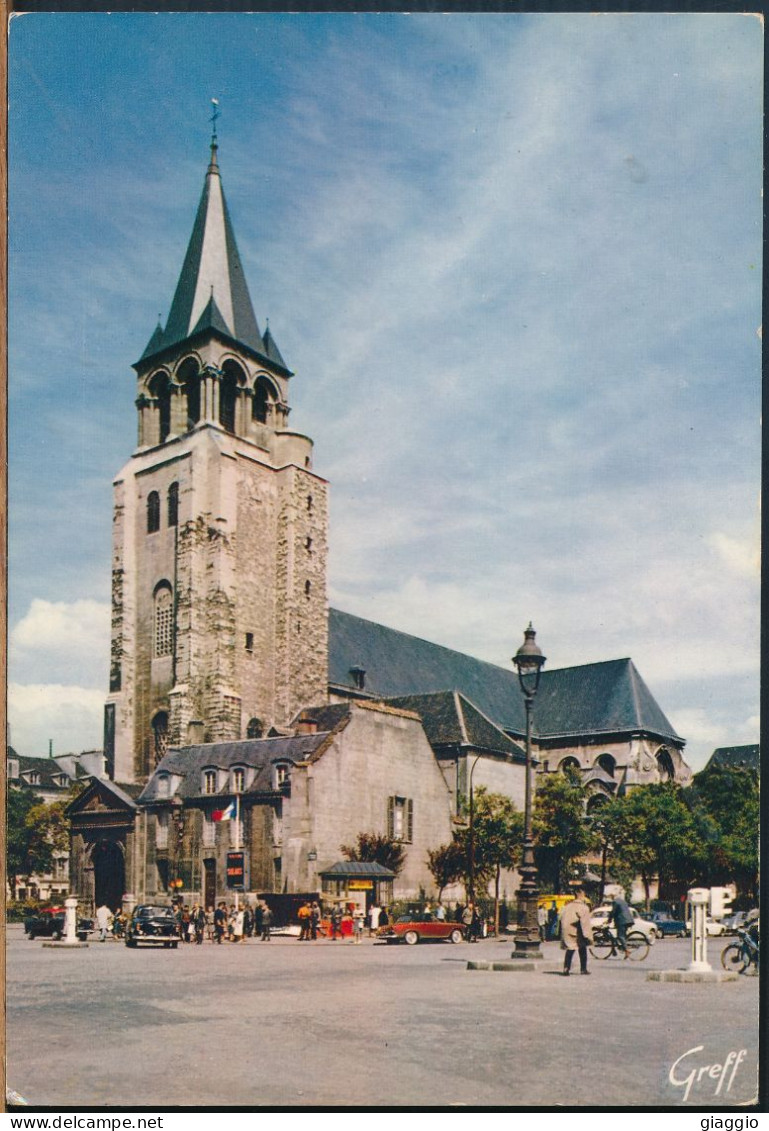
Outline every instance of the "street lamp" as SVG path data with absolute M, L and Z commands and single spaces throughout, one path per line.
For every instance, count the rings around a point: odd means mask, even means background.
M 477 763 L 483 754 L 478 754 L 475 758 L 472 764 L 469 775 L 469 888 L 469 901 L 475 907 L 475 854 L 474 831 L 474 806 L 473 783 L 473 774 Z
M 513 659 L 518 675 L 525 702 L 526 718 L 526 760 L 524 834 L 522 863 L 519 869 L 521 882 L 517 895 L 517 927 L 515 937 L 515 948 L 511 958 L 534 959 L 542 958 L 538 917 L 538 882 L 534 854 L 532 827 L 532 753 L 531 748 L 532 732 L 531 721 L 533 701 L 538 689 L 541 671 L 546 659 L 535 642 L 535 632 L 530 622 L 525 632 L 524 642 Z

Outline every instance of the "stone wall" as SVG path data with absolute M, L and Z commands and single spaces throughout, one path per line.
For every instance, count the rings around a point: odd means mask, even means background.
M 341 845 L 355 843 L 358 832 L 388 834 L 388 798 L 397 797 L 413 802 L 413 839 L 406 844 L 406 864 L 394 886 L 395 898 L 417 897 L 421 886 L 430 891 L 434 885 L 426 864 L 427 851 L 449 841 L 451 834 L 450 793 L 417 717 L 382 706 L 353 706 L 350 724 L 335 736 L 329 747 L 313 762 L 293 768 L 290 801 L 284 802 L 284 878 L 289 891 L 313 890 L 320 887 L 319 873 L 343 858 Z M 306 854 L 313 849 L 318 859 L 309 862 Z

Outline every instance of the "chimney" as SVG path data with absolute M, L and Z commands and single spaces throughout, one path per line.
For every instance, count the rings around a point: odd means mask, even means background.
M 196 745 L 205 743 L 205 724 L 201 721 L 189 721 L 187 729 L 187 745 Z
M 310 718 L 302 718 L 297 722 L 295 730 L 296 735 L 306 735 L 318 733 L 318 724 L 317 720 Z

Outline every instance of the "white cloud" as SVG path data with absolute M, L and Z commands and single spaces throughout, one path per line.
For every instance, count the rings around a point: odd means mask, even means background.
M 105 692 L 77 686 L 57 684 L 28 684 L 10 683 L 8 687 L 8 712 L 11 743 L 18 753 L 33 756 L 45 756 L 49 751 L 49 739 L 53 741 L 53 755 L 101 748 L 103 739 L 103 711 Z
M 740 540 L 720 532 L 715 532 L 709 536 L 708 541 L 718 554 L 723 562 L 735 573 L 741 576 L 758 579 L 760 575 L 760 556 L 758 546 L 752 541 Z
M 15 679 L 54 682 L 75 679 L 79 684 L 105 686 L 109 652 L 110 610 L 108 605 L 89 599 L 82 599 L 67 603 L 34 598 L 27 612 L 12 629 L 9 636 L 10 662 Z

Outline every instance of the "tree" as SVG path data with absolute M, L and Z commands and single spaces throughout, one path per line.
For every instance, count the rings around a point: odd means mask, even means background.
M 709 884 L 722 884 L 734 881 L 740 891 L 757 901 L 758 885 L 760 801 L 758 775 L 752 770 L 726 766 L 713 766 L 696 775 L 690 787 L 683 791 L 683 797 L 690 809 L 694 820 L 707 825 L 709 834 L 707 841 L 709 852 L 707 879 Z
M 693 816 L 683 797 L 681 787 L 671 782 L 638 786 L 624 796 L 612 800 L 605 808 L 606 836 L 611 846 L 612 857 L 621 867 L 630 868 L 641 877 L 644 886 L 646 906 L 650 905 L 650 884 L 657 877 L 660 889 L 688 887 L 701 878 L 707 866 L 707 830 Z
M 405 850 L 403 844 L 391 837 L 379 834 L 362 832 L 358 834 L 356 844 L 352 846 L 342 845 L 339 849 L 347 860 L 352 861 L 376 862 L 389 869 L 397 875 L 401 872 L 405 864 Z
M 7 869 L 12 898 L 16 896 L 17 877 L 29 878 L 30 874 L 51 872 L 54 856 L 68 849 L 68 825 L 64 813 L 64 803 L 58 802 L 47 804 L 29 789 L 9 789 L 7 800 Z
M 455 835 L 452 841 L 433 850 L 428 850 L 427 864 L 438 890 L 439 901 L 446 887 L 462 878 L 465 873 L 467 861 L 466 850 L 460 838 Z
M 534 803 L 533 824 L 537 867 L 544 880 L 555 893 L 565 890 L 571 877 L 571 867 L 574 862 L 596 847 L 597 839 L 590 823 L 585 818 L 586 793 L 579 771 L 570 767 L 560 773 L 548 775 L 538 785 Z
M 482 876 L 494 879 L 494 918 L 496 934 L 499 926 L 499 893 L 501 870 L 514 868 L 520 860 L 524 827 L 524 817 L 509 797 L 498 793 L 489 792 L 482 785 L 474 792 L 473 847 L 476 873 Z

